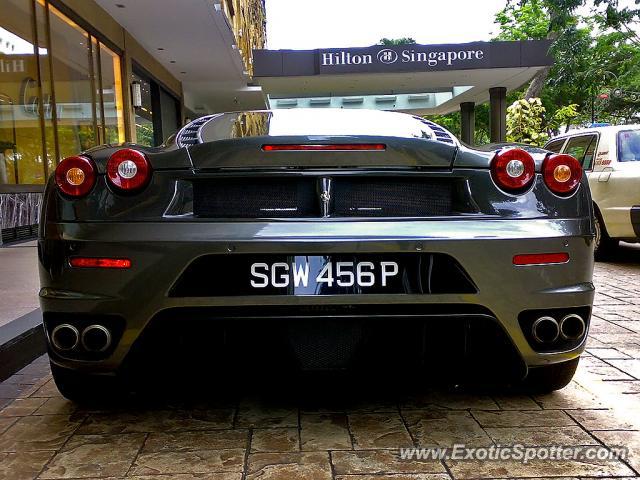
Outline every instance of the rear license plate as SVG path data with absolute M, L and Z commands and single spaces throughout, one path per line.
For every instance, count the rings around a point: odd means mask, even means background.
M 399 266 L 397 261 L 335 261 L 325 257 L 295 257 L 291 262 L 276 262 L 272 263 L 256 262 L 250 265 L 250 283 L 252 287 L 257 289 L 272 288 L 287 288 L 291 286 L 297 292 L 310 289 L 309 293 L 317 293 L 327 289 L 331 291 L 342 288 L 382 288 L 390 286 L 399 274 Z
M 406 253 L 379 253 L 310 255 L 300 254 L 252 254 L 204 255 L 191 263 L 172 287 L 169 296 L 188 297 L 262 296 L 333 295 L 468 293 L 475 293 L 477 289 L 459 264 L 448 255 L 427 253 Z
M 262 259 L 254 257 L 247 267 L 247 282 L 252 294 L 263 295 L 268 294 L 291 295 L 329 295 L 383 293 L 406 293 L 402 283 L 402 278 L 407 276 L 407 268 L 415 271 L 417 266 L 404 255 L 365 255 L 359 256 L 343 255 L 311 256 L 302 255 L 284 256 L 276 259 L 270 255 Z

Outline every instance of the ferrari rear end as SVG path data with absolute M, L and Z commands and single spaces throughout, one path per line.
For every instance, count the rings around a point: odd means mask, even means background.
M 503 147 L 484 152 L 463 147 L 447 130 L 420 118 L 388 112 L 291 110 L 270 112 L 240 112 L 203 117 L 186 126 L 169 145 L 154 150 L 136 145 L 102 146 L 62 161 L 46 189 L 39 240 L 41 302 L 54 376 L 63 394 L 75 400 L 91 396 L 87 386 L 123 376 L 143 362 L 151 369 L 201 353 L 221 368 L 241 361 L 247 348 L 263 360 L 278 358 L 281 364 L 303 370 L 372 369 L 390 365 L 418 365 L 456 377 L 493 380 L 504 377 L 539 390 L 554 390 L 569 382 L 585 345 L 593 298 L 593 241 L 590 193 L 574 158 L 541 150 Z

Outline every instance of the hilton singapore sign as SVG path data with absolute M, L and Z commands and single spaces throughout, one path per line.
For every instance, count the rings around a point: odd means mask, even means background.
M 473 43 L 464 45 L 449 45 L 427 46 L 419 45 L 379 46 L 364 48 L 318 50 L 318 65 L 320 73 L 378 72 L 414 71 L 423 69 L 428 70 L 438 70 L 476 68 L 482 68 L 489 64 L 489 55 L 486 43 Z

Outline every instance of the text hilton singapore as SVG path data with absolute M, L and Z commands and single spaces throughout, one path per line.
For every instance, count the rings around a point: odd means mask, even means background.
M 382 63 L 425 63 L 430 66 L 434 67 L 442 63 L 448 65 L 452 65 L 454 61 L 466 61 L 483 60 L 485 53 L 483 50 L 461 50 L 443 51 L 417 52 L 412 49 L 406 49 L 398 53 L 393 62 L 386 61 Z M 365 65 L 372 64 L 378 60 L 373 54 L 360 54 L 343 51 L 339 52 L 334 52 L 322 53 L 321 62 L 322 66 L 359 65 Z

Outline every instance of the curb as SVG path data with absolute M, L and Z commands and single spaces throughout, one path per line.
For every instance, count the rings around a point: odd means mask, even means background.
M 30 363 L 38 357 L 46 353 L 46 341 L 42 324 L 42 315 L 40 309 L 39 308 L 0 327 L 0 382 L 9 377 Z

